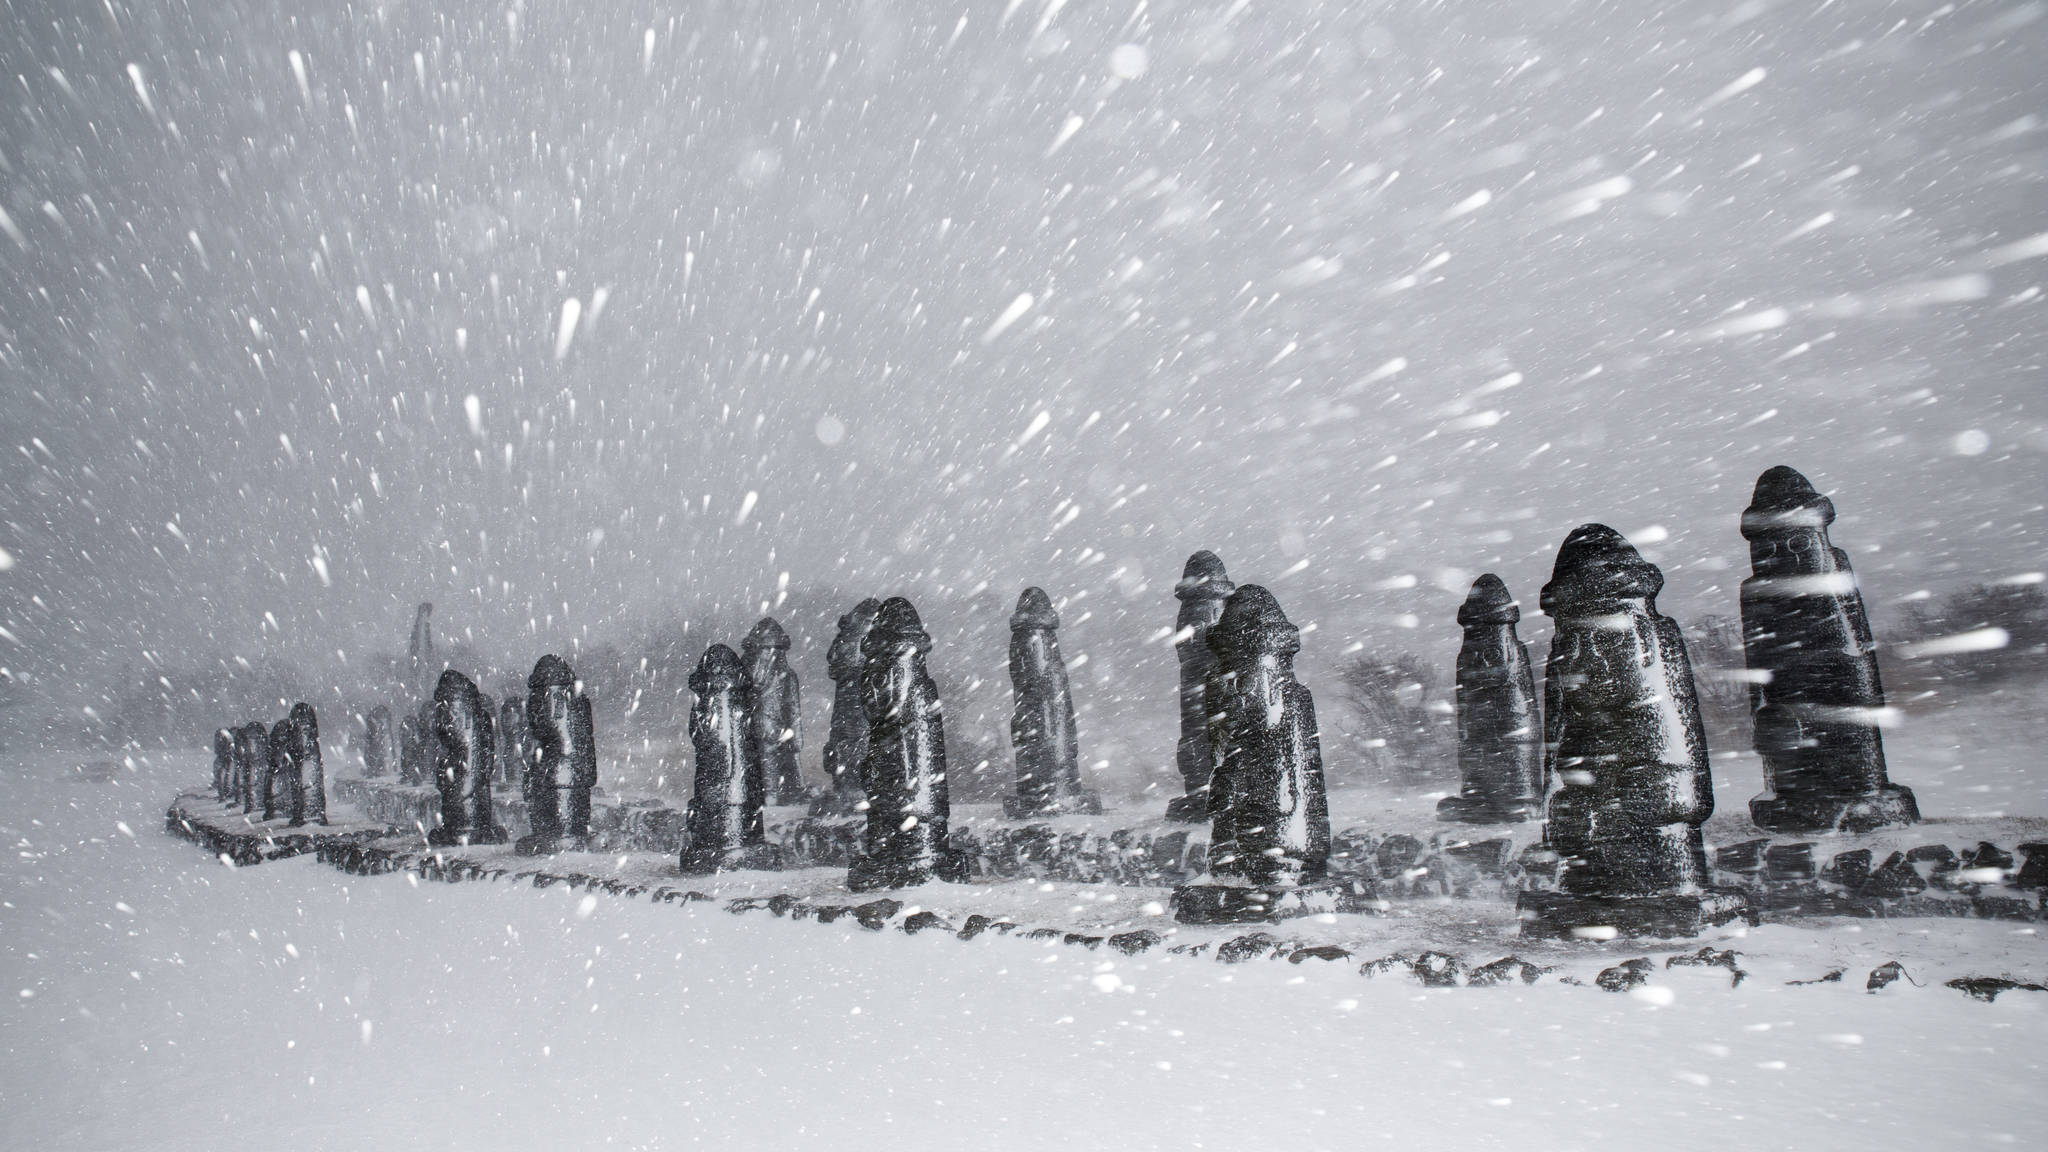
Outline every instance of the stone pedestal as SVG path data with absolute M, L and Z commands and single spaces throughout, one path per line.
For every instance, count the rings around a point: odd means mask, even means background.
M 1481 575 L 1456 616 L 1464 634 L 1457 664 L 1456 697 L 1461 792 L 1438 803 L 1438 819 L 1479 824 L 1517 822 L 1542 818 L 1544 787 L 1542 736 L 1528 651 L 1515 632 L 1521 611 L 1500 579 L 1493 574 Z
M 848 886 L 855 892 L 916 886 L 934 880 L 966 880 L 967 858 L 949 847 L 947 837 L 950 808 L 943 717 L 936 687 L 924 665 L 932 643 L 911 603 L 900 597 L 885 601 L 863 643 L 862 705 L 869 722 L 869 743 L 862 765 L 863 786 L 869 802 L 861 852 L 849 869 Z
M 1766 791 L 1750 802 L 1752 818 L 1764 830 L 1786 833 L 1860 832 L 1915 823 L 1920 819 L 1912 790 L 1889 782 L 1877 718 L 1885 703 L 1871 630 L 1846 552 L 1831 545 L 1827 529 L 1836 516 L 1832 502 L 1793 469 L 1779 465 L 1762 474 L 1740 524 L 1750 546 L 1754 574 L 1741 585 L 1741 606 L 1746 664 L 1756 676 L 1750 691 L 1757 751 L 1764 760 Z
M 1035 587 L 1024 590 L 1011 619 L 1010 671 L 1015 699 L 1011 730 L 1017 766 L 1016 793 L 1004 799 L 1005 813 L 1014 820 L 1075 813 L 1096 814 L 1102 811 L 1099 796 L 1081 783 L 1077 734 L 1069 681 L 1058 643 L 1059 618 L 1047 594 Z
M 1176 762 L 1184 793 L 1168 802 L 1167 819 L 1185 823 L 1203 823 L 1209 820 L 1209 787 L 1215 764 L 1209 736 L 1210 709 L 1206 703 L 1206 687 L 1215 665 L 1215 656 L 1207 642 L 1208 631 L 1220 618 L 1225 603 L 1235 589 L 1217 555 L 1205 550 L 1191 554 L 1173 593 L 1181 605 L 1176 618 L 1175 644 L 1179 667 L 1180 736 L 1176 750 Z
M 1315 884 L 1295 887 L 1263 888 L 1216 884 L 1197 884 L 1178 887 L 1171 898 L 1171 910 L 1177 922 L 1193 925 L 1269 923 L 1296 917 L 1354 910 L 1347 888 L 1334 884 Z
M 1563 892 L 1521 892 L 1517 904 L 1522 936 L 1531 939 L 1603 939 L 1608 937 L 1687 938 L 1739 919 L 1753 925 L 1760 922 L 1746 895 L 1738 892 L 1718 891 L 1624 897 L 1579 896 Z

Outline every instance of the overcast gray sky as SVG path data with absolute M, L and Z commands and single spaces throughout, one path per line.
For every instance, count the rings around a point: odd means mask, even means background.
M 272 652 L 317 668 L 401 646 L 415 600 L 509 663 L 668 617 L 751 612 L 778 594 L 911 593 L 945 631 L 983 584 L 1004 610 L 1026 582 L 1070 599 L 1068 652 L 1100 652 L 1096 675 L 1170 701 L 1170 659 L 1142 643 L 1173 616 L 1169 586 L 1187 552 L 1208 546 L 1310 623 L 1308 664 L 1362 643 L 1450 651 L 1465 582 L 1490 568 L 1531 606 L 1563 534 L 1589 519 L 1613 523 L 1666 567 L 1670 613 L 1730 612 L 1747 563 L 1735 519 L 1764 467 L 1791 463 L 1832 494 L 1881 632 L 1898 595 L 2044 568 L 2048 12 L 2041 3 L 950 3 L 103 4 L 9 4 L 0 50 L 0 549 L 0 664 L 44 683 L 92 682 L 149 650 L 179 658 Z

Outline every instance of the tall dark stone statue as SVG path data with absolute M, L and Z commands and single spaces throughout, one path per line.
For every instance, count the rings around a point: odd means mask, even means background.
M 775 869 L 781 866 L 780 850 L 766 842 L 763 812 L 767 791 L 759 744 L 751 724 L 754 684 L 738 656 L 724 644 L 714 644 L 706 651 L 688 681 L 695 696 L 690 718 L 690 732 L 695 753 L 694 785 L 686 816 L 687 843 L 680 856 L 680 871 L 686 875 L 702 875 L 733 869 Z
M 1178 822 L 1201 823 L 1209 820 L 1209 792 L 1213 762 L 1209 731 L 1212 710 L 1206 702 L 1206 688 L 1215 665 L 1215 654 L 1207 642 L 1208 631 L 1215 625 L 1234 589 L 1221 560 L 1212 552 L 1205 550 L 1191 554 L 1173 594 L 1181 602 L 1176 621 L 1176 646 L 1180 676 L 1180 737 L 1175 754 L 1185 792 L 1168 803 L 1167 819 Z
M 1033 586 L 1022 593 L 1011 619 L 1009 666 L 1015 702 L 1010 728 L 1017 765 L 1016 795 L 1005 798 L 1005 813 L 1015 819 L 1064 814 L 1102 812 L 1099 797 L 1081 783 L 1077 731 L 1067 672 L 1056 636 L 1060 618 L 1045 591 Z
M 588 697 L 578 690 L 574 672 L 560 657 L 550 654 L 538 660 L 529 678 L 525 714 L 530 750 L 524 764 L 522 791 L 527 804 L 530 834 L 519 840 L 514 849 L 524 855 L 540 855 L 565 850 L 580 850 L 589 847 L 591 800 L 597 770 L 591 707 Z
M 431 617 L 434 608 L 431 602 L 423 602 L 418 605 L 408 644 L 408 658 L 412 680 L 411 687 L 417 692 L 423 692 L 426 678 L 438 671 L 432 632 Z
M 432 734 L 432 702 L 430 698 L 417 710 L 409 713 L 401 719 L 399 729 L 399 783 L 416 786 L 432 784 L 437 755 Z
M 378 704 L 366 716 L 363 758 L 363 777 L 368 778 L 380 777 L 397 768 L 399 760 L 397 734 L 389 706 Z
M 468 677 L 451 668 L 443 673 L 435 692 L 433 729 L 439 751 L 436 782 L 441 798 L 441 824 L 428 835 L 428 843 L 438 847 L 505 842 L 508 832 L 495 822 L 490 787 L 495 751 L 477 687 Z
M 262 803 L 262 794 L 270 763 L 269 730 L 261 721 L 254 721 L 236 730 L 236 771 L 237 793 L 245 815 L 259 811 Z
M 1764 762 L 1766 791 L 1749 802 L 1753 821 L 1764 830 L 1802 835 L 1834 831 L 1858 833 L 1919 822 L 1913 791 L 1889 781 L 1876 713 L 1886 705 L 1871 630 L 1847 554 L 1829 542 L 1828 527 L 1835 518 L 1834 505 L 1795 470 L 1779 465 L 1762 474 L 1741 520 L 1741 532 L 1749 540 L 1754 574 L 1742 584 L 1740 597 L 1746 664 L 1757 675 L 1750 688 L 1756 748 Z
M 967 859 L 946 842 L 950 812 L 943 716 L 935 685 L 924 664 L 932 642 L 911 602 L 899 597 L 885 601 L 863 643 L 862 705 L 869 722 L 869 743 L 860 769 L 868 803 L 862 849 L 849 870 L 849 886 L 854 892 L 908 887 L 939 879 L 957 882 L 966 880 Z
M 1456 697 L 1461 793 L 1439 801 L 1438 819 L 1474 823 L 1517 822 L 1541 818 L 1544 799 L 1543 747 L 1532 672 L 1526 645 L 1515 635 L 1520 609 L 1498 576 L 1488 573 L 1478 578 L 1456 616 L 1464 632 L 1456 669 Z
M 799 755 L 801 748 L 801 690 L 787 657 L 791 639 L 775 619 L 767 616 L 758 622 L 742 641 L 742 658 L 752 689 L 748 736 L 755 746 L 767 783 L 767 802 L 774 805 L 799 804 L 809 799 L 803 784 Z
M 263 787 L 262 817 L 266 822 L 282 816 L 290 817 L 293 824 L 302 823 L 303 789 L 302 782 L 296 779 L 296 763 L 292 756 L 293 728 L 290 719 L 281 719 L 272 726 L 268 735 L 268 764 Z
M 859 770 L 868 742 L 868 723 L 861 703 L 862 643 L 873 625 L 881 602 L 870 597 L 839 618 L 837 632 L 827 655 L 828 674 L 835 684 L 829 735 L 823 751 L 824 769 L 830 780 L 828 789 L 814 804 L 813 815 L 838 815 L 856 812 L 864 799 Z
M 1549 774 L 1559 782 L 1547 810 L 1546 839 L 1562 860 L 1558 892 L 1523 892 L 1520 902 L 1525 936 L 1568 936 L 1576 930 L 1614 930 L 1625 935 L 1684 936 L 1749 912 L 1740 894 L 1712 891 L 1700 826 L 1714 811 L 1708 754 L 1688 658 L 1677 623 L 1655 609 L 1664 576 L 1613 529 L 1593 523 L 1573 531 L 1564 543 L 1539 601 L 1556 628 L 1546 668 L 1544 722 Z
M 1208 803 L 1212 816 L 1208 882 L 1177 888 L 1172 901 L 1176 918 L 1186 924 L 1254 922 L 1338 910 L 1338 890 L 1326 881 L 1331 838 L 1317 724 L 1311 692 L 1294 678 L 1293 659 L 1300 647 L 1299 633 L 1267 589 L 1247 584 L 1233 593 L 1205 640 L 1216 657 L 1205 693 L 1211 712 L 1209 739 L 1214 763 Z
M 214 758 L 212 772 L 213 787 L 217 801 L 224 804 L 229 803 L 234 796 L 234 765 L 235 761 L 234 732 L 227 728 L 219 728 L 214 735 Z
M 502 788 L 523 787 L 531 747 L 524 707 L 521 700 L 509 694 L 499 706 L 497 727 L 499 762 L 494 784 Z
M 320 744 L 318 723 L 315 709 L 309 703 L 299 702 L 289 712 L 290 731 L 289 752 L 294 764 L 293 778 L 296 785 L 296 800 L 291 821 L 295 825 L 306 823 L 323 826 L 328 824 L 324 791 L 324 764 Z

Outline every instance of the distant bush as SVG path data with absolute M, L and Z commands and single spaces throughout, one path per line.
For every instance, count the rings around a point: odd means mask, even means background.
M 1365 653 L 1340 667 L 1338 695 L 1345 712 L 1339 734 L 1348 764 L 1326 756 L 1328 773 L 1339 783 L 1352 778 L 1365 782 L 1418 786 L 1456 779 L 1455 708 L 1448 685 L 1437 669 L 1417 654 L 1403 653 L 1387 658 Z

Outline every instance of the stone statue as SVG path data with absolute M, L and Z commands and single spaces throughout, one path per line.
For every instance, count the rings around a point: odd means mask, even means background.
M 441 823 L 428 835 L 428 844 L 439 847 L 503 843 L 507 838 L 506 830 L 495 822 L 489 784 L 496 753 L 476 685 L 462 673 L 451 669 L 444 671 L 435 690 L 433 732 L 439 748 L 436 783 L 441 799 Z
M 1060 653 L 1057 634 L 1060 619 L 1046 592 L 1033 586 L 1022 593 L 1010 621 L 1011 637 L 1009 664 L 1015 701 L 1011 730 L 1017 766 L 1016 794 L 1005 799 L 1005 813 L 1014 819 L 1073 813 L 1101 813 L 1100 798 L 1081 784 L 1077 732 L 1067 670 Z
M 849 886 L 854 892 L 907 887 L 938 880 L 965 881 L 968 860 L 948 846 L 949 799 L 943 718 L 936 688 L 924 665 L 932 642 L 911 602 L 899 597 L 885 601 L 863 643 L 862 703 L 871 730 L 860 773 L 869 804 L 862 848 L 849 870 Z
M 1878 719 L 1885 702 L 1871 631 L 1847 554 L 1829 542 L 1828 527 L 1835 518 L 1834 505 L 1795 470 L 1780 465 L 1764 472 L 1741 519 L 1741 532 L 1749 540 L 1754 574 L 1742 584 L 1740 597 L 1746 664 L 1755 677 L 1750 688 L 1756 748 L 1764 763 L 1766 791 L 1749 803 L 1753 821 L 1764 830 L 1802 835 L 1835 831 L 1858 833 L 1916 823 L 1920 818 L 1912 790 L 1889 782 Z
M 437 754 L 433 746 L 432 725 L 432 702 L 430 698 L 416 710 L 406 715 L 400 722 L 399 735 L 400 760 L 399 769 L 399 783 L 416 786 L 432 784 Z
M 435 648 L 432 636 L 431 617 L 434 608 L 431 602 L 423 602 L 418 605 L 408 644 L 408 659 L 413 680 L 413 686 L 416 691 L 423 689 L 425 678 L 440 670 L 435 667 Z
M 510 691 L 499 706 L 497 726 L 499 761 L 496 783 L 500 788 L 523 787 L 528 762 L 530 758 L 530 742 L 524 706 Z
M 258 811 L 270 760 L 268 729 L 261 721 L 255 721 L 241 727 L 236 733 L 236 770 L 237 792 L 245 815 Z
M 307 823 L 324 826 L 327 822 L 324 788 L 324 766 L 315 709 L 309 703 L 299 702 L 290 709 L 289 718 L 291 728 L 289 752 L 294 764 L 295 799 L 291 824 L 296 825 Z
M 754 684 L 738 656 L 724 644 L 713 644 L 703 655 L 688 682 L 695 696 L 690 718 L 690 732 L 695 754 L 693 795 L 686 813 L 687 843 L 680 856 L 680 871 L 686 875 L 706 875 L 722 870 L 780 868 L 780 850 L 766 843 L 763 813 L 767 784 L 751 715 Z
M 1558 782 L 1547 810 L 1546 840 L 1563 862 L 1558 891 L 1522 893 L 1523 933 L 1533 936 L 1569 936 L 1575 929 L 1613 929 L 1625 935 L 1689 935 L 1749 912 L 1741 895 L 1711 891 L 1700 826 L 1714 810 L 1708 753 L 1686 650 L 1677 623 L 1655 609 L 1664 576 L 1613 529 L 1592 523 L 1569 534 L 1539 601 L 1556 628 L 1546 668 L 1544 721 L 1548 774 Z
M 1208 736 L 1213 761 L 1208 806 L 1212 816 L 1208 882 L 1179 887 L 1172 898 L 1176 918 L 1186 924 L 1250 922 L 1338 910 L 1337 889 L 1326 882 L 1331 838 L 1317 724 L 1311 692 L 1294 678 L 1293 659 L 1300 647 L 1299 632 L 1269 592 L 1258 585 L 1238 587 L 1205 639 L 1215 657 L 1205 694 L 1211 713 Z
M 380 777 L 395 769 L 398 763 L 397 736 L 389 707 L 380 703 L 367 714 L 363 758 L 363 777 L 368 778 Z
M 1205 549 L 1190 556 L 1173 593 L 1180 602 L 1176 623 L 1175 642 L 1180 674 L 1180 736 L 1175 756 L 1185 792 L 1168 803 L 1167 819 L 1185 823 L 1203 823 L 1209 819 L 1209 789 L 1213 762 L 1209 741 L 1210 709 L 1204 700 L 1215 657 L 1205 638 L 1215 624 L 1234 588 L 1219 557 Z
M 748 738 L 754 744 L 767 784 L 767 803 L 774 805 L 800 804 L 808 799 L 803 783 L 799 755 L 801 748 L 801 692 L 797 678 L 788 661 L 789 637 L 774 617 L 763 617 L 742 640 L 742 656 L 751 687 Z
M 591 707 L 588 697 L 579 691 L 573 670 L 559 657 L 549 653 L 537 662 L 528 680 L 529 692 L 524 711 L 531 749 L 524 763 L 522 790 L 527 806 L 530 834 L 517 842 L 514 850 L 523 855 L 541 855 L 563 850 L 581 850 L 589 846 L 590 794 L 596 782 L 596 764 Z
M 1479 576 L 1456 617 L 1464 632 L 1456 669 L 1456 697 L 1461 793 L 1439 801 L 1438 819 L 1474 823 L 1519 822 L 1542 817 L 1545 786 L 1541 729 L 1527 647 L 1515 634 L 1521 611 L 1501 580 L 1491 573 Z
M 214 758 L 212 772 L 212 782 L 217 801 L 224 804 L 229 803 L 234 795 L 234 732 L 227 728 L 219 728 L 214 735 Z
M 864 799 L 859 769 L 867 747 L 868 723 L 861 704 L 862 642 L 872 627 L 881 602 L 870 597 L 839 618 L 837 632 L 827 655 L 828 674 L 835 684 L 829 735 L 823 752 L 824 768 L 830 780 L 829 790 L 814 803 L 813 815 L 838 815 L 856 812 Z
M 284 815 L 291 817 L 291 824 L 302 824 L 303 783 L 296 779 L 296 764 L 292 757 L 293 727 L 290 719 L 281 719 L 272 726 L 268 735 L 268 762 L 263 784 L 262 819 L 267 822 Z

